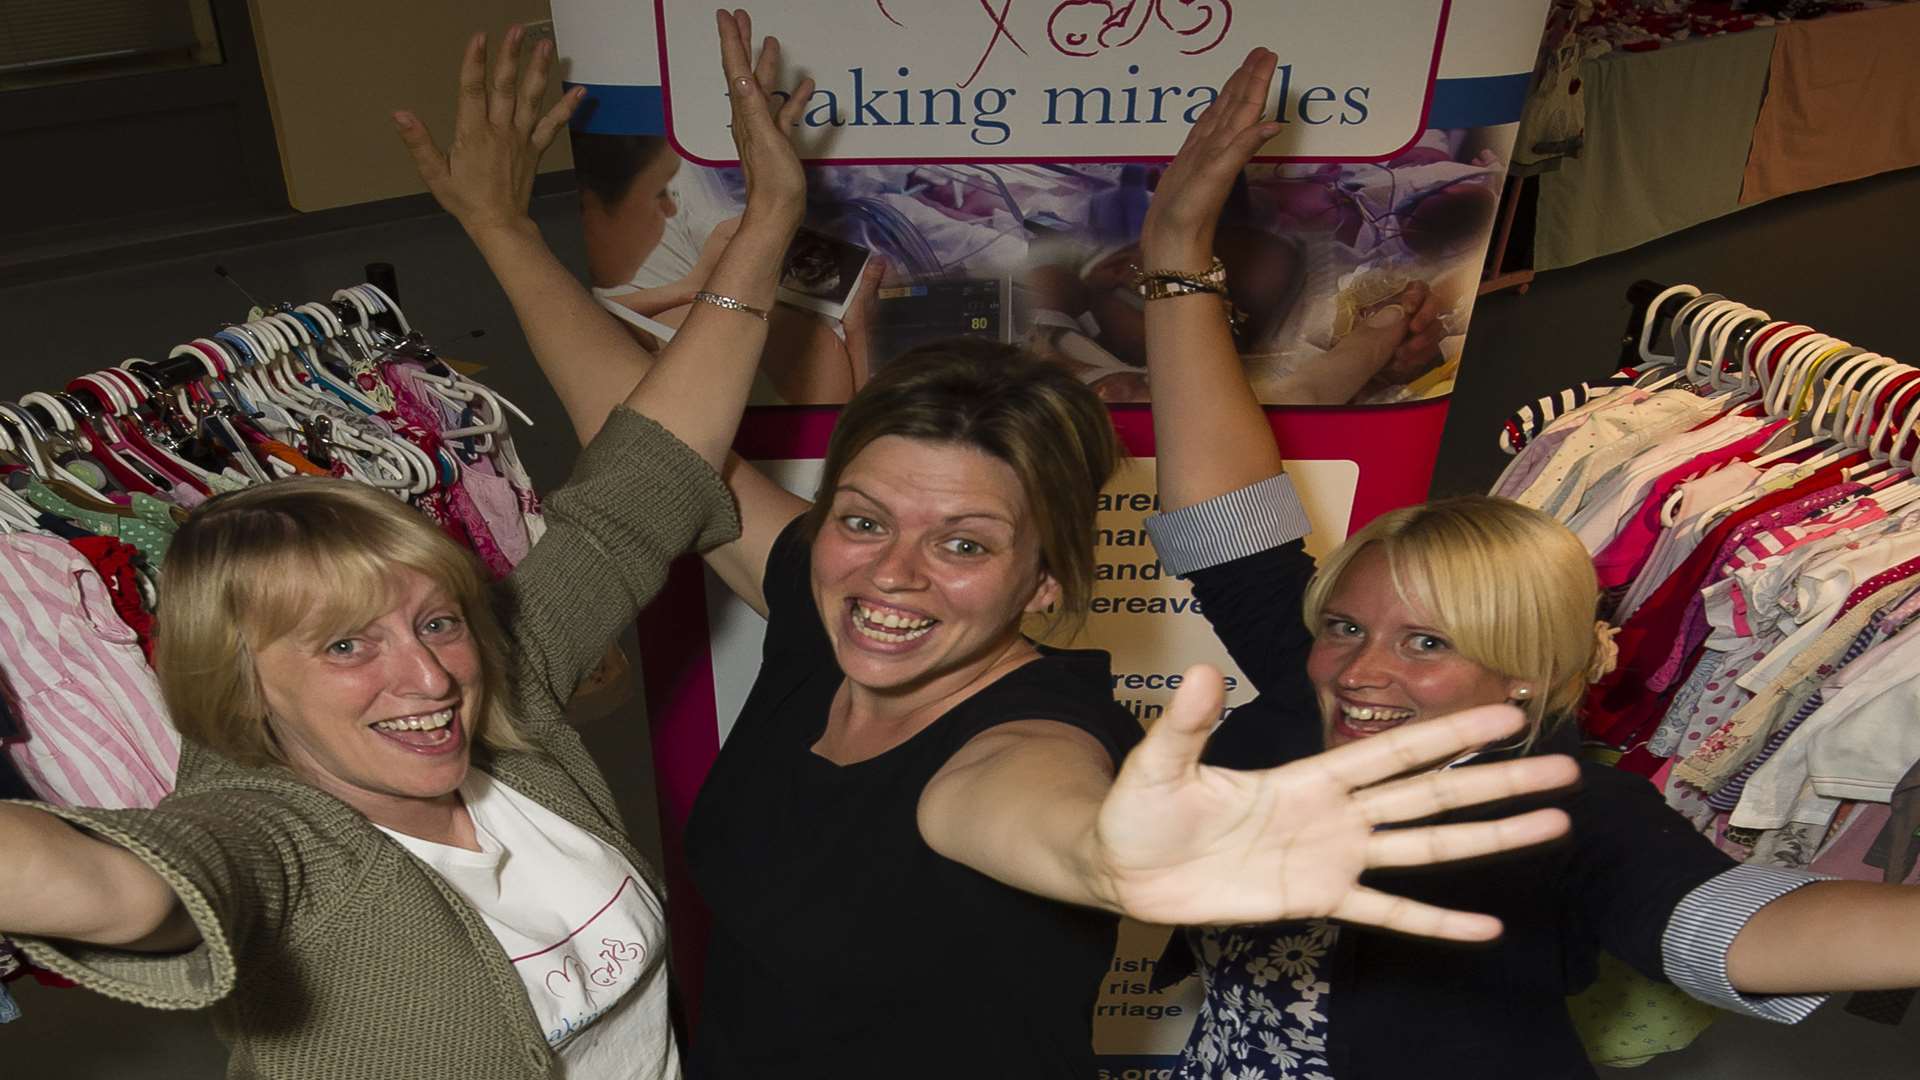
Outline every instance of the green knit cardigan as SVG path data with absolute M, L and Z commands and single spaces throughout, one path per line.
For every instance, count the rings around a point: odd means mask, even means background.
M 432 871 L 351 808 L 281 768 L 245 768 L 191 743 L 183 752 L 177 790 L 154 810 L 53 809 L 61 817 L 133 852 L 172 884 L 204 939 L 186 954 L 156 955 L 21 938 L 33 962 L 109 996 L 162 1009 L 212 1008 L 216 1029 L 230 1047 L 229 1078 L 320 1080 L 546 1078 L 558 1071 L 519 976 L 479 914 Z M 621 851 L 660 889 L 657 876 L 628 840 L 606 782 L 572 729 L 560 722 L 566 701 L 611 642 L 658 592 L 674 557 L 730 541 L 740 535 L 737 509 L 717 473 L 658 424 L 619 408 L 583 454 L 570 481 L 546 502 L 547 532 L 507 581 L 508 627 L 514 641 L 514 714 L 536 752 L 478 753 L 474 764 Z

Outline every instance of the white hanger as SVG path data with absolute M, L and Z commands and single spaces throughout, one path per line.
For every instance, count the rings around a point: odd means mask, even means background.
M 1864 370 L 1873 370 L 1876 362 L 1886 359 L 1874 353 L 1861 351 L 1842 361 L 1829 376 L 1813 411 L 1809 414 L 1808 431 L 1830 433 L 1838 428 L 1829 428 L 1828 421 L 1845 407 L 1848 401 L 1840 388 L 1851 384 L 1855 373 Z
M 1767 398 L 1768 411 L 1776 415 L 1789 416 L 1797 414 L 1797 397 L 1802 387 L 1807 365 L 1813 358 L 1836 345 L 1846 344 L 1818 332 L 1808 335 L 1789 345 L 1777 364 L 1777 374 L 1772 391 Z
M 352 287 L 354 291 L 360 292 L 371 301 L 376 301 L 394 316 L 403 335 L 412 332 L 411 326 L 402 309 L 391 297 L 378 287 L 370 283 L 363 283 Z
M 1781 320 L 1773 320 L 1756 330 L 1748 339 L 1742 349 L 1741 359 L 1744 369 L 1751 374 L 1759 390 L 1763 395 L 1772 389 L 1771 372 L 1763 366 L 1772 351 L 1769 343 L 1788 333 L 1798 326 Z
M 1712 331 L 1723 321 L 1745 310 L 1745 306 L 1736 301 L 1716 299 L 1697 308 L 1688 325 L 1686 360 L 1682 366 L 1688 381 L 1697 386 L 1706 386 L 1712 368 L 1718 361 L 1708 346 L 1708 339 Z
M 45 447 L 47 434 L 30 413 L 13 403 L 0 403 L 0 415 L 15 426 L 15 437 L 8 439 L 26 459 L 29 469 L 41 479 L 57 478 L 73 484 L 84 491 L 100 496 L 101 492 L 65 468 Z
M 1807 429 L 1835 441 L 1833 448 L 1806 460 L 1801 466 L 1802 472 L 1811 472 L 1841 460 L 1860 449 L 1859 434 L 1855 429 L 1855 416 L 1863 397 L 1855 389 L 1871 382 L 1896 363 L 1877 354 L 1866 353 L 1859 358 L 1867 361 L 1847 371 L 1845 383 L 1840 385 L 1835 394 L 1832 411 L 1823 415 L 1817 411 L 1812 415 L 1813 425 Z M 1826 400 L 1823 395 L 1819 406 L 1824 408 Z M 1830 380 L 1829 389 L 1834 389 Z
M 1643 316 L 1638 349 L 1638 354 L 1643 363 L 1658 366 L 1676 363 L 1676 354 L 1659 354 L 1652 351 L 1652 337 L 1658 311 L 1662 303 L 1673 297 L 1683 295 L 1698 299 L 1702 292 L 1698 287 L 1688 284 L 1678 284 L 1661 290 L 1648 305 Z

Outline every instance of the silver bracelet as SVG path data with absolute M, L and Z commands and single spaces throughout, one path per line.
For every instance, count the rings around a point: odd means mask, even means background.
M 768 311 L 747 305 L 731 297 L 707 291 L 699 291 L 692 297 L 696 303 L 704 303 L 723 309 L 742 312 L 754 316 L 764 322 L 768 320 Z

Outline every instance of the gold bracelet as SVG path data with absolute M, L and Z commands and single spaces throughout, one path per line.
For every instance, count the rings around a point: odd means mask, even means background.
M 1144 270 L 1137 266 L 1133 267 L 1133 284 L 1137 292 L 1147 301 L 1197 293 L 1211 293 L 1225 298 L 1227 294 L 1226 271 L 1223 263 L 1216 256 L 1206 271 L 1196 273 L 1184 271 Z
M 731 297 L 707 291 L 698 291 L 693 298 L 695 302 L 707 304 L 723 309 L 742 312 L 753 316 L 763 321 L 767 321 L 769 316 L 767 310 L 747 305 Z

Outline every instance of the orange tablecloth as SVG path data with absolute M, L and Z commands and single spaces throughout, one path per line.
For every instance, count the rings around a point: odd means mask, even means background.
M 1783 24 L 1777 30 L 1767 89 L 1754 130 L 1739 201 L 1743 206 L 1782 195 L 1920 164 L 1920 62 L 1920 4 L 1906 4 Z

